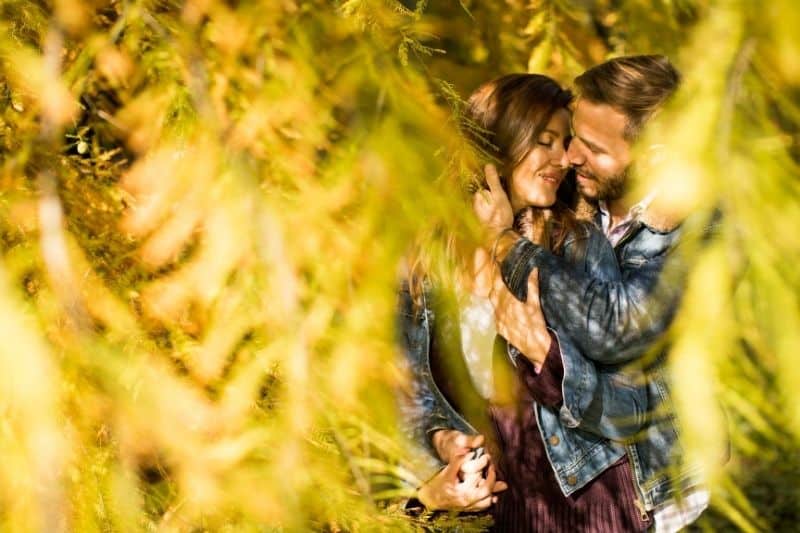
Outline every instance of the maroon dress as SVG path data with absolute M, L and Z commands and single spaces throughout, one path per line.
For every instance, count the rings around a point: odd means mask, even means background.
M 502 455 L 498 463 L 499 477 L 509 483 L 509 489 L 499 495 L 498 502 L 493 508 L 494 531 L 525 532 L 580 532 L 613 533 L 646 531 L 652 524 L 652 515 L 642 515 L 635 503 L 637 496 L 627 455 L 568 498 L 561 491 L 546 453 L 532 405 L 534 401 L 556 409 L 562 402 L 561 384 L 563 377 L 563 367 L 556 339 L 552 335 L 553 340 L 545 363 L 538 375 L 534 370 L 532 364 L 524 358 L 519 358 L 516 370 L 517 401 L 508 406 L 491 405 L 490 412 L 495 427 L 497 443 Z

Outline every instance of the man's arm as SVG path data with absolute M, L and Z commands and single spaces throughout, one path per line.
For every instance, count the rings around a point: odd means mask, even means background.
M 527 299 L 528 278 L 537 268 L 539 272 L 539 289 L 545 316 L 549 323 L 569 334 L 587 359 L 607 364 L 626 362 L 640 356 L 643 349 L 667 329 L 681 294 L 682 273 L 665 280 L 662 271 L 668 254 L 666 250 L 658 257 L 649 258 L 642 266 L 629 268 L 621 279 L 613 280 L 597 277 L 593 263 L 581 269 L 526 239 L 510 229 L 513 219 L 510 204 L 501 186 L 496 169 L 491 164 L 484 168 L 489 190 L 476 193 L 473 204 L 476 215 L 487 230 L 487 238 L 491 245 L 493 259 L 500 262 L 503 280 L 515 297 L 522 301 Z M 590 261 L 616 261 L 609 243 L 600 234 L 588 239 L 586 254 Z
M 486 229 L 494 260 L 501 262 L 502 278 L 514 296 L 524 302 L 527 298 L 528 278 L 535 269 L 539 269 L 539 287 L 544 313 L 549 323 L 566 332 L 576 343 L 581 351 L 588 359 L 607 364 L 616 364 L 640 357 L 643 347 L 648 345 L 667 328 L 680 296 L 681 279 L 673 279 L 668 283 L 661 283 L 666 251 L 659 257 L 649 258 L 642 266 L 630 268 L 620 280 L 605 280 L 594 275 L 592 264 L 583 270 L 524 238 L 509 228 L 514 220 L 510 204 L 501 184 L 496 170 L 491 164 L 484 168 L 489 190 L 476 193 L 473 204 L 477 216 Z M 586 257 L 591 259 L 616 261 L 609 243 L 598 235 L 587 241 Z
M 537 245 L 520 238 L 510 249 L 501 266 L 503 279 L 511 292 L 523 302 L 527 297 L 528 276 L 537 268 L 542 305 L 546 317 L 569 335 L 588 359 L 607 364 L 623 363 L 640 356 L 643 348 L 653 342 L 668 326 L 676 308 L 681 293 L 682 279 L 676 274 L 674 279 L 664 275 L 664 265 L 669 254 L 666 250 L 661 256 L 648 259 L 642 266 L 628 268 L 621 280 L 612 281 L 597 279 Z M 589 246 L 594 245 L 590 239 Z
M 512 350 L 516 356 L 518 376 L 537 402 L 553 411 L 569 415 L 561 418 L 565 423 L 616 441 L 625 441 L 635 435 L 645 423 L 647 408 L 646 392 L 639 382 L 639 365 L 600 365 L 588 360 L 578 352 L 567 336 L 562 337 L 563 347 L 556 335 L 552 334 L 552 342 L 543 362 L 527 356 L 525 351 L 538 352 L 541 343 L 528 333 L 538 327 L 534 320 L 538 299 L 530 298 L 524 303 L 513 297 L 503 284 L 494 292 L 505 293 L 507 297 L 496 296 L 494 300 L 503 306 L 496 310 L 498 332 L 513 345 Z M 537 288 L 532 275 L 528 282 L 529 296 L 533 295 Z M 581 393 L 575 388 L 578 384 L 585 387 L 585 392 Z M 541 371 L 537 374 L 534 367 L 537 363 L 541 365 Z

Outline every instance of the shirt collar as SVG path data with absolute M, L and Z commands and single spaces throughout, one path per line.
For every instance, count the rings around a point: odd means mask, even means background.
M 626 215 L 615 227 L 611 228 L 611 216 L 605 201 L 601 199 L 598 203 L 598 209 L 600 214 L 603 233 L 604 232 L 608 238 L 613 234 L 620 233 L 634 222 L 639 221 L 642 215 L 653 201 L 656 197 L 657 191 L 653 190 L 640 201 L 632 206 Z

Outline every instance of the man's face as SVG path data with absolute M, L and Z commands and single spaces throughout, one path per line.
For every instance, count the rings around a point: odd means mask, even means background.
M 576 169 L 578 190 L 587 199 L 611 201 L 621 198 L 625 191 L 628 177 L 627 172 L 630 161 L 630 144 L 623 135 L 626 124 L 626 116 L 608 105 L 595 103 L 580 98 L 575 105 L 572 120 L 573 137 L 567 152 L 567 158 L 571 166 Z

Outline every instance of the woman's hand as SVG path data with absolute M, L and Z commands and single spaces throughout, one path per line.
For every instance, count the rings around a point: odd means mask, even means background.
M 450 463 L 460 457 L 464 456 L 470 451 L 483 445 L 484 441 L 483 435 L 469 435 L 456 430 L 437 430 L 432 437 L 432 443 L 441 461 L 445 463 Z
M 534 269 L 528 279 L 527 302 L 520 302 L 508 289 L 499 274 L 495 277 L 494 284 L 490 297 L 494 309 L 497 332 L 519 350 L 538 369 L 543 365 L 550 347 L 551 340 L 540 304 L 538 282 L 538 270 Z
M 432 478 L 419 488 L 417 497 L 428 510 L 482 511 L 498 500 L 496 494 L 508 488 L 506 482 L 496 480 L 496 472 L 489 455 L 485 454 L 476 459 L 471 459 L 465 454 L 451 461 Z M 480 474 L 485 468 L 487 473 L 485 478 Z M 464 477 L 462 482 L 458 477 Z
M 493 242 L 502 231 L 513 226 L 513 211 L 507 195 L 502 187 L 496 167 L 491 164 L 487 164 L 484 169 L 488 190 L 479 190 L 473 196 L 473 208 L 479 220 L 488 231 L 489 241 Z

